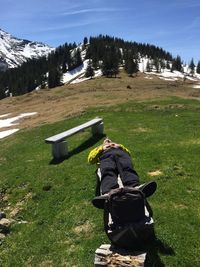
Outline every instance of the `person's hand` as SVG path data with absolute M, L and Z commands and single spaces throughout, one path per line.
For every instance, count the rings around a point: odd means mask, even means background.
M 110 146 L 111 147 L 115 148 L 119 148 L 119 145 L 115 143 L 111 143 Z
M 106 144 L 104 145 L 103 146 L 103 150 L 106 150 L 110 148 L 111 146 L 111 144 Z
M 110 143 L 103 145 L 103 150 L 106 150 L 110 148 L 119 148 L 119 145 L 115 143 Z

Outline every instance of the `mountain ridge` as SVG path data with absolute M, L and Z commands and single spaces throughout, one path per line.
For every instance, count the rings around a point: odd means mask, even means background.
M 125 41 L 122 39 L 105 35 L 100 35 L 96 37 L 90 37 L 90 39 L 84 38 L 83 43 L 78 45 L 75 43 L 67 43 L 57 48 L 46 56 L 35 59 L 29 60 L 17 68 L 11 68 L 4 72 L 0 72 L 0 99 L 9 96 L 15 96 L 24 94 L 36 90 L 48 88 L 53 88 L 65 84 L 80 82 L 97 76 L 116 77 L 122 67 L 129 76 L 137 75 L 137 72 L 148 73 L 153 73 L 163 77 L 160 78 L 173 81 L 179 78 L 183 80 L 189 79 L 199 78 L 200 72 L 193 64 L 189 66 L 183 65 L 180 56 L 174 57 L 168 52 L 154 45 Z M 37 44 L 38 43 L 21 40 L 15 39 L 15 42 L 21 42 L 26 45 Z M 198 71 L 198 77 L 195 77 Z
M 31 41 L 25 39 L 21 39 L 13 36 L 9 33 L 5 31 L 0 28 L 0 70 L 5 70 L 9 68 L 13 68 L 18 67 L 29 59 L 38 58 L 42 56 L 48 55 L 50 52 L 54 50 L 55 49 L 41 42 Z

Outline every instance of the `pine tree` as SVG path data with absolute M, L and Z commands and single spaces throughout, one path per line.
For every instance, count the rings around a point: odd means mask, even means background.
M 70 51 L 68 51 L 67 60 L 67 70 L 69 71 L 73 69 L 73 62 L 72 57 Z
M 73 68 L 75 68 L 83 64 L 82 57 L 81 59 L 81 54 L 79 49 L 78 48 L 75 52 L 73 59 Z
M 152 71 L 152 67 L 149 60 L 147 61 L 146 70 L 147 72 L 151 72 Z
M 189 65 L 191 75 L 193 76 L 194 74 L 195 69 L 195 65 L 193 59 L 193 57 Z
M 160 71 L 160 63 L 158 58 L 155 58 L 153 61 L 153 63 L 156 69 L 156 72 L 159 73 Z
M 169 61 L 167 61 L 166 66 L 167 69 L 170 69 L 170 65 Z
M 199 74 L 200 74 L 200 61 L 198 61 L 197 66 L 196 72 Z
M 63 61 L 62 66 L 62 73 L 65 73 L 67 70 L 67 66 L 65 61 Z
M 59 69 L 57 68 L 53 68 L 49 71 L 48 80 L 48 86 L 49 88 L 53 88 L 60 85 L 61 83 L 61 73 Z
M 99 67 L 99 62 L 97 57 L 95 56 L 93 56 L 92 61 L 92 65 L 93 69 L 97 70 Z
M 171 71 L 177 70 L 178 71 L 182 72 L 183 70 L 182 65 L 182 61 L 180 56 L 177 56 L 176 59 L 173 60 L 172 65 Z
M 41 77 L 41 83 L 40 81 L 41 89 L 47 88 L 46 87 L 46 81 L 47 83 L 45 75 Z
M 103 59 L 101 67 L 102 73 L 104 76 L 109 77 L 111 73 L 111 61 L 107 55 L 105 55 Z
M 105 52 L 101 68 L 103 75 L 105 75 L 107 77 L 112 77 L 114 74 L 115 78 L 119 71 L 119 63 L 117 55 L 117 52 L 115 48 L 114 47 L 110 47 L 105 50 Z
M 92 62 L 89 60 L 88 66 L 87 66 L 85 74 L 85 77 L 89 78 L 90 76 L 91 80 L 94 75 L 94 70 L 92 66 Z
M 83 44 L 86 45 L 88 44 L 88 38 L 86 37 L 84 37 Z
M 4 99 L 2 98 L 6 97 L 4 89 L 1 85 L 0 88 L 0 99 Z
M 137 73 L 138 69 L 138 66 L 137 61 L 133 60 L 133 59 L 132 57 L 128 57 L 126 61 L 125 62 L 125 66 L 124 68 L 128 75 L 131 76 L 134 74 L 132 73 Z
M 160 59 L 159 64 L 160 62 L 160 66 L 161 72 L 163 69 L 163 72 L 166 66 L 165 61 L 162 59 Z

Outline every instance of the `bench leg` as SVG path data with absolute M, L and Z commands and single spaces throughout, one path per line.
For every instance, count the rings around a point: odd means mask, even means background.
M 95 125 L 91 127 L 92 134 L 93 136 L 98 135 L 102 135 L 104 130 L 104 125 L 102 121 L 100 124 Z
M 58 143 L 52 144 L 52 152 L 53 158 L 57 159 L 67 156 L 68 152 L 68 146 L 67 141 L 63 141 Z

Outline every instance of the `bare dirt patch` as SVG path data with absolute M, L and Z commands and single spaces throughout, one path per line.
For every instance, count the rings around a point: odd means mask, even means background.
M 9 213 L 9 217 L 12 218 L 13 218 L 18 215 L 18 213 L 22 210 L 23 210 L 24 207 L 26 203 L 26 201 L 32 197 L 32 193 L 29 193 L 25 195 L 23 199 L 19 200 L 14 207 L 11 207 L 9 204 L 6 209 Z

